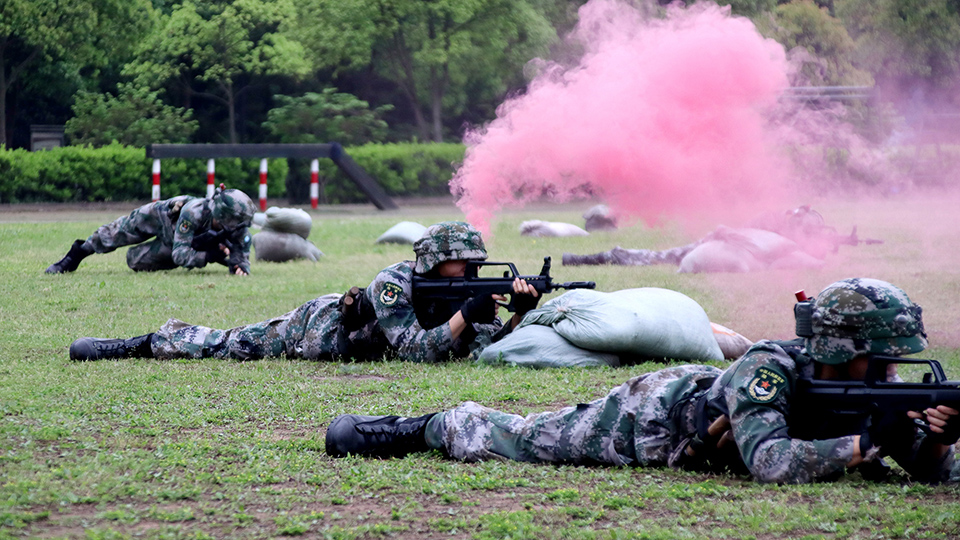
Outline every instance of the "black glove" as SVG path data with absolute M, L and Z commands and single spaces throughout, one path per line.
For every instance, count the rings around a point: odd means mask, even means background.
M 207 263 L 215 263 L 226 264 L 227 259 L 227 255 L 218 247 L 213 249 L 205 251 L 206 255 L 206 259 Z
M 516 314 L 522 317 L 530 311 L 537 308 L 541 296 L 535 296 L 528 294 L 519 294 L 513 293 L 512 298 L 513 306 Z
M 215 250 L 219 250 L 219 246 L 222 242 L 226 231 L 219 231 L 209 230 L 195 235 L 191 243 L 191 247 L 197 251 L 202 251 L 211 252 Z
M 230 259 L 227 262 L 228 269 L 230 274 L 235 274 L 238 269 L 242 271 L 243 273 L 248 275 L 250 274 L 249 265 L 247 264 L 235 262 L 231 253 Z
M 467 300 L 460 309 L 460 311 L 465 321 L 469 323 L 488 324 L 493 322 L 496 316 L 496 301 L 488 294 L 477 296 Z
M 943 433 L 939 433 L 932 431 L 928 431 L 928 436 L 933 442 L 945 445 L 955 445 L 960 439 L 960 417 L 956 416 L 950 416 L 945 427 L 943 427 Z
M 873 447 L 880 447 L 880 455 L 903 455 L 911 449 L 916 439 L 917 424 L 905 414 L 897 415 L 888 414 L 879 416 L 875 415 L 871 416 L 867 430 L 861 434 L 860 443 L 861 456 L 867 456 L 866 452 Z

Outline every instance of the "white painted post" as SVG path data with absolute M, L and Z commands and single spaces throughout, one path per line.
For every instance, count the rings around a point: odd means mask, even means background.
M 213 195 L 215 190 L 215 159 L 208 159 L 207 166 L 207 189 L 206 196 L 210 199 Z
M 311 208 L 316 209 L 318 206 L 319 185 L 318 178 L 318 172 L 319 170 L 318 159 L 312 159 L 310 167 L 311 174 L 310 189 Z
M 260 211 L 265 211 L 267 207 L 267 159 L 263 158 L 260 162 L 260 174 L 259 195 Z
M 154 159 L 152 169 L 152 201 L 155 202 L 160 200 L 160 174 L 161 166 L 160 159 Z

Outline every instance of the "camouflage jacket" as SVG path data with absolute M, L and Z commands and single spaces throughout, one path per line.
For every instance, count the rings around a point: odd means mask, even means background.
M 845 465 L 852 459 L 854 438 L 860 431 L 837 437 L 809 440 L 790 437 L 791 419 L 804 412 L 791 410 L 791 400 L 797 378 L 813 376 L 813 361 L 799 353 L 802 340 L 790 342 L 760 341 L 734 363 L 715 381 L 707 395 L 712 408 L 710 419 L 724 413 L 729 415 L 734 437 L 745 465 L 754 478 L 762 482 L 801 483 L 838 476 L 845 471 Z M 925 435 L 917 429 L 913 447 L 901 455 L 892 456 L 898 464 L 918 480 L 933 482 L 947 481 L 954 463 L 953 453 L 949 452 L 940 463 L 930 464 L 916 457 L 922 453 Z M 831 419 L 823 419 L 820 423 L 829 432 Z M 789 354 L 786 349 L 791 349 L 795 354 Z
M 172 249 L 172 256 L 174 263 L 181 267 L 188 268 L 200 268 L 213 261 L 208 260 L 208 253 L 204 251 L 197 251 L 192 246 L 194 236 L 210 230 L 212 223 L 212 213 L 213 201 L 208 198 L 198 198 L 187 196 L 181 196 L 166 200 L 161 203 L 167 205 L 169 216 L 176 219 Z M 246 273 L 250 273 L 249 256 L 251 241 L 248 229 L 245 227 L 237 232 L 236 236 L 243 239 L 243 247 L 242 252 L 236 260 L 240 268 Z
M 364 291 L 365 302 L 374 309 L 377 329 L 388 343 L 388 348 L 396 352 L 402 359 L 417 362 L 434 362 L 447 359 L 451 356 L 463 357 L 490 344 L 505 332 L 502 321 L 498 318 L 491 324 L 470 324 L 457 339 L 453 339 L 448 321 L 427 331 L 418 321 L 413 306 L 412 284 L 415 262 L 405 261 L 393 265 L 381 271 Z

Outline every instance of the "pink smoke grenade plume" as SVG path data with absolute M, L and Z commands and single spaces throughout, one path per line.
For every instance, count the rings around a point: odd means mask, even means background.
M 788 64 L 782 45 L 762 37 L 748 19 L 735 17 L 716 5 L 698 4 L 690 8 L 669 8 L 664 19 L 646 19 L 637 9 L 611 0 L 592 0 L 581 8 L 579 23 L 572 37 L 582 43 L 586 54 L 570 69 L 547 63 L 523 95 L 508 100 L 498 108 L 496 120 L 466 135 L 467 154 L 450 185 L 467 220 L 488 234 L 493 215 L 504 206 L 518 206 L 547 195 L 560 203 L 587 192 L 602 198 L 620 217 L 642 219 L 650 225 L 665 216 L 720 215 L 746 196 L 752 204 L 772 204 L 783 195 L 781 171 L 762 115 L 787 85 Z

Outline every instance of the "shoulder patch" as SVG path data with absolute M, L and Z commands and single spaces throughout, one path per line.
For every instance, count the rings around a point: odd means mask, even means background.
M 192 223 L 186 219 L 181 219 L 178 228 L 180 233 L 186 233 L 190 231 L 193 227 Z
M 759 368 L 754 375 L 747 387 L 747 392 L 751 400 L 757 403 L 766 403 L 772 401 L 776 396 L 779 391 L 786 383 L 785 377 L 767 368 Z
M 386 307 L 391 307 L 398 301 L 404 289 L 399 285 L 391 282 L 387 282 L 383 286 L 378 299 L 381 304 Z

